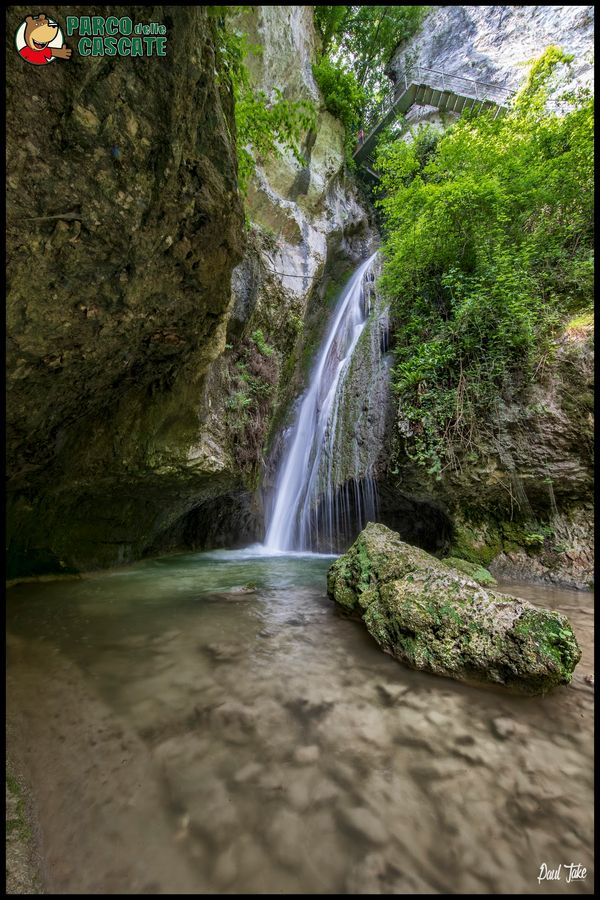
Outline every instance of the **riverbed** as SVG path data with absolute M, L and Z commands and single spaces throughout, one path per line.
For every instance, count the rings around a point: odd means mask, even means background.
M 8 703 L 18 743 L 10 750 L 19 757 L 35 799 L 45 890 L 50 893 L 549 893 L 593 893 L 593 594 L 520 584 L 502 584 L 498 589 L 567 614 L 584 652 L 571 685 L 542 698 L 519 697 L 494 688 L 474 687 L 407 669 L 381 652 L 361 623 L 343 618 L 325 594 L 325 574 L 333 558 L 308 554 L 262 555 L 260 548 L 170 556 L 71 581 L 17 584 L 8 591 Z M 566 883 L 571 862 L 586 867 L 586 877 Z M 538 881 L 541 864 L 560 873 L 558 879 Z

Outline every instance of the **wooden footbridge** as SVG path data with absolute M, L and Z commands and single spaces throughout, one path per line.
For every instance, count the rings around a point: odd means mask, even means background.
M 504 113 L 507 109 L 514 92 L 500 86 L 444 73 L 437 70 L 416 66 L 399 78 L 390 94 L 379 108 L 374 112 L 368 125 L 369 133 L 353 154 L 355 161 L 361 165 L 375 178 L 379 178 L 374 166 L 374 151 L 381 131 L 401 115 L 406 114 L 412 106 L 432 106 L 444 111 L 460 113 L 467 108 L 479 111 L 486 109 L 496 109 L 495 117 Z

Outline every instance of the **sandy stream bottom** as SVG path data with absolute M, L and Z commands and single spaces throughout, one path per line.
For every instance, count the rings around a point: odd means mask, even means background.
M 8 593 L 8 699 L 12 755 L 18 757 L 35 799 L 44 887 L 48 893 L 550 893 L 593 893 L 593 686 L 583 679 L 593 668 L 593 595 L 528 585 L 502 585 L 502 590 L 563 611 L 572 622 L 584 652 L 571 685 L 543 698 L 520 698 L 492 688 L 472 687 L 409 670 L 382 653 L 361 624 L 342 618 L 324 593 L 325 573 L 331 560 L 323 557 L 261 557 L 226 551 L 163 558 L 72 582 L 15 585 Z M 560 881 L 537 881 L 542 862 L 551 870 L 562 864 Z M 566 884 L 570 862 L 586 866 L 586 879 Z M 257 586 L 253 594 L 235 590 L 250 582 Z

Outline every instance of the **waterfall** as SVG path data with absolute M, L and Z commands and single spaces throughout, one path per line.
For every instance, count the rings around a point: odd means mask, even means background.
M 359 531 L 368 521 L 376 518 L 376 493 L 374 480 L 369 470 L 355 472 L 345 482 L 335 477 L 340 452 L 338 423 L 344 386 L 354 351 L 368 320 L 370 305 L 373 255 L 357 269 L 340 297 L 312 370 L 309 387 L 300 402 L 296 419 L 287 440 L 276 481 L 273 507 L 267 525 L 265 547 L 269 549 L 290 550 L 336 550 L 341 541 L 347 540 L 352 528 Z

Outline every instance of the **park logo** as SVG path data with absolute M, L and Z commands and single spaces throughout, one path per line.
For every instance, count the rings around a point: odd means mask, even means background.
M 167 56 L 166 26 L 159 22 L 134 23 L 130 17 L 102 16 L 66 16 L 66 34 L 68 38 L 77 35 L 77 54 L 82 57 L 128 57 Z M 29 15 L 19 26 L 15 35 L 16 50 L 24 60 L 35 65 L 45 65 L 52 62 L 57 58 L 70 59 L 72 52 L 65 43 L 63 33 L 57 22 L 40 13 L 36 16 Z
M 58 58 L 63 59 L 70 59 L 72 51 L 65 44 L 62 31 L 58 24 L 43 13 L 35 17 L 31 15 L 27 16 L 17 29 L 15 36 L 15 43 L 17 51 L 24 60 L 33 65 L 46 65 Z
M 78 34 L 77 52 L 83 57 L 100 57 L 104 56 L 115 57 L 143 57 L 154 56 L 163 57 L 167 55 L 166 25 L 156 22 L 135 22 L 128 16 L 119 17 L 115 16 L 66 16 L 67 37 Z

